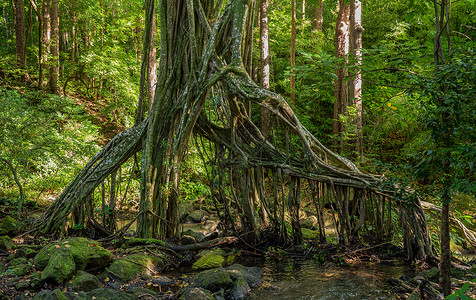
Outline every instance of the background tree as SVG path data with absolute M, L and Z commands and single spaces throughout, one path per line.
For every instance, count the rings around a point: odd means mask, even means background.
M 354 67 L 352 71 L 352 81 L 350 85 L 349 97 L 352 102 L 352 106 L 355 110 L 354 114 L 355 116 L 354 122 L 355 128 L 355 150 L 358 156 L 362 156 L 363 152 L 362 113 L 363 106 L 362 103 L 362 73 L 361 69 L 362 65 L 362 33 L 364 29 L 362 26 L 362 5 L 360 0 L 355 0 L 350 3 L 350 47 L 354 63 Z
M 21 70 L 22 74 L 21 76 L 23 81 L 28 77 L 27 72 L 26 44 L 26 39 L 25 16 L 25 6 L 23 0 L 16 0 L 11 2 L 14 6 L 15 18 L 15 33 L 16 55 L 16 59 L 17 65 Z
M 268 0 L 259 0 L 260 34 L 260 63 L 261 61 L 260 70 L 260 83 L 262 88 L 269 90 L 270 88 L 270 60 L 269 37 L 268 14 Z M 264 136 L 268 138 L 271 128 L 271 122 L 270 117 L 268 111 L 264 108 L 261 109 L 262 121 L 262 128 Z

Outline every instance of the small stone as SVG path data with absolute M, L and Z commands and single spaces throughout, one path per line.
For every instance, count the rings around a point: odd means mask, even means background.
M 77 291 L 83 291 L 88 292 L 94 289 L 101 288 L 102 284 L 101 283 L 97 277 L 91 274 L 84 271 L 77 271 L 71 280 L 68 282 L 67 287 L 72 290 Z
M 256 267 L 247 267 L 239 264 L 235 264 L 231 266 L 226 268 L 226 270 L 229 274 L 231 279 L 233 280 L 237 280 L 238 278 L 243 277 L 247 282 L 249 286 L 254 286 L 258 284 L 260 282 L 262 274 L 262 270 L 260 268 Z
M 210 291 L 207 290 L 203 288 L 195 287 L 187 287 L 182 291 L 180 299 L 185 300 L 215 300 L 215 298 Z
M 239 277 L 234 283 L 232 288 L 229 293 L 230 298 L 233 300 L 243 300 L 249 294 L 251 290 L 247 282 L 243 277 Z
M 195 286 L 203 288 L 209 290 L 213 292 L 220 290 L 221 288 L 226 289 L 232 284 L 232 281 L 229 274 L 223 267 L 220 267 L 215 269 L 204 271 L 198 274 L 195 279 L 194 284 Z

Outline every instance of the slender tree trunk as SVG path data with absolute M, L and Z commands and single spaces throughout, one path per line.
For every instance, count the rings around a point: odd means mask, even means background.
M 323 13 L 324 5 L 323 0 L 317 0 L 317 4 L 314 4 L 314 12 L 313 25 L 313 29 L 317 31 L 318 30 L 322 30 L 323 20 Z
M 292 8 L 292 18 L 291 39 L 291 68 L 295 68 L 295 52 L 296 30 L 296 0 L 291 0 Z M 291 105 L 295 106 L 295 83 L 294 70 L 292 70 L 290 82 L 291 94 Z
M 41 61 L 41 65 L 39 77 L 39 89 L 42 89 L 44 82 L 43 83 L 44 74 L 48 69 L 50 38 L 51 40 L 51 28 L 50 23 L 51 25 L 50 14 L 50 8 L 51 0 L 43 0 L 42 9 L 42 20 L 43 18 L 42 27 L 42 37 L 41 42 L 42 46 L 41 57 L 40 56 Z
M 352 54 L 354 55 L 355 63 L 355 74 L 352 79 L 352 83 L 350 87 L 350 98 L 356 113 L 354 121 L 355 129 L 355 152 L 361 157 L 363 153 L 362 114 L 362 74 L 361 70 L 362 60 L 362 33 L 364 29 L 362 26 L 362 6 L 360 0 L 353 0 L 351 3 L 350 24 L 351 38 L 351 44 Z
M 59 42 L 60 44 L 59 35 L 59 0 L 52 0 L 51 5 L 50 15 L 51 23 L 51 37 L 50 48 L 51 58 L 50 63 L 49 84 L 49 88 L 51 93 L 58 93 L 59 67 Z
M 334 137 L 333 144 L 342 148 L 344 144 L 342 140 L 342 132 L 345 130 L 343 122 L 340 120 L 340 116 L 347 116 L 348 96 L 348 83 L 346 79 L 348 75 L 348 71 L 346 66 L 347 62 L 347 56 L 349 52 L 349 27 L 350 3 L 346 5 L 345 0 L 339 0 L 339 11 L 336 24 L 335 39 L 335 47 L 336 57 L 342 60 L 339 62 L 336 70 L 336 77 L 334 91 L 335 100 L 334 107 L 334 118 L 333 131 Z
M 451 152 L 447 151 L 442 167 L 446 178 L 443 182 L 441 218 L 440 239 L 440 245 L 441 251 L 439 285 L 445 297 L 451 294 L 451 259 L 450 240 L 449 217 L 449 208 L 451 200 L 451 183 L 449 179 L 451 175 L 449 169 L 449 164 L 451 160 Z M 434 45 L 434 54 L 435 74 L 437 74 L 440 66 L 445 64 L 445 59 L 442 41 L 442 36 L 444 32 L 445 17 L 449 25 L 449 9 L 448 0 L 443 0 L 439 2 L 434 0 L 434 4 L 436 27 L 436 33 Z M 448 112 L 441 112 L 441 121 L 444 125 L 443 128 L 450 128 L 448 124 L 450 116 Z M 444 143 L 450 143 L 451 137 L 451 133 L 447 129 L 442 133 L 444 137 Z M 447 107 L 443 98 L 439 99 L 442 107 Z M 445 87 L 441 85 L 441 91 L 445 93 Z M 444 145 L 444 148 L 448 149 L 450 145 Z
M 73 65 L 75 64 L 76 48 L 76 15 L 74 11 L 71 14 L 72 21 L 71 38 L 71 64 Z
M 43 54 L 43 17 L 39 7 L 38 6 L 34 1 L 35 0 L 30 0 L 30 3 L 34 10 L 38 19 L 38 63 L 39 67 L 38 84 L 38 89 L 42 90 L 43 72 L 43 60 L 42 56 Z
M 304 24 L 306 17 L 306 0 L 302 0 L 302 4 L 301 9 L 303 26 L 304 26 Z
M 14 10 L 15 12 L 15 30 L 16 52 L 16 59 L 17 67 L 23 70 L 22 81 L 25 81 L 27 78 L 27 71 L 26 48 L 26 38 L 25 15 L 25 8 L 23 0 L 15 0 Z
M 260 50 L 261 58 L 260 79 L 261 87 L 268 90 L 270 89 L 270 59 L 269 42 L 268 19 L 268 0 L 260 0 L 259 6 L 260 24 Z M 268 139 L 270 134 L 271 126 L 271 122 L 269 113 L 266 108 L 261 108 L 262 122 L 262 127 L 263 135 Z

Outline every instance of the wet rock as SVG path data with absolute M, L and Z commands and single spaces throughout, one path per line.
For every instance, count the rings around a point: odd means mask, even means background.
M 175 281 L 165 276 L 159 276 L 161 277 L 154 278 L 151 282 L 154 284 L 165 285 L 169 285 L 174 283 Z
M 128 300 L 137 299 L 132 296 L 124 292 L 123 291 L 110 289 L 100 288 L 87 293 L 85 298 L 81 297 L 78 297 L 78 299 L 88 299 L 107 300 Z
M 220 290 L 214 293 L 213 295 L 215 298 L 215 300 L 225 300 L 225 294 L 224 296 L 225 291 L 222 289 L 220 289 Z
M 9 236 L 3 235 L 4 236 L 0 236 L 0 250 L 8 251 L 12 249 L 13 245 L 14 245 L 12 240 Z
M 185 300 L 215 300 L 215 298 L 209 290 L 203 288 L 197 287 L 191 287 L 189 286 L 182 291 L 180 299 Z
M 36 294 L 32 299 L 35 300 L 67 300 L 67 297 L 58 289 L 52 291 L 48 290 L 44 290 Z
M 114 261 L 111 265 L 107 270 L 107 273 L 116 280 L 123 282 L 130 281 L 137 278 L 150 278 L 153 273 L 158 272 L 164 265 L 164 260 L 161 258 L 156 256 L 140 254 L 134 254 Z
M 192 265 L 193 269 L 208 269 L 220 267 L 225 265 L 226 261 L 224 255 L 226 254 L 223 250 L 219 249 L 215 249 L 217 250 L 205 250 L 200 253 L 200 258 Z
M 77 291 L 83 291 L 88 292 L 92 290 L 97 289 L 102 287 L 101 283 L 97 277 L 91 274 L 84 271 L 77 271 L 74 275 L 72 279 L 68 282 L 67 287 L 72 290 Z
M 231 279 L 236 280 L 241 277 L 245 279 L 249 286 L 254 286 L 258 284 L 260 282 L 262 274 L 262 270 L 260 268 L 256 267 L 248 267 L 238 264 L 234 264 L 231 266 L 226 268 L 226 270 L 229 274 Z
M 204 271 L 197 275 L 194 281 L 194 286 L 206 289 L 215 292 L 221 289 L 221 288 L 226 289 L 232 284 L 232 281 L 229 274 L 223 267 L 220 267 L 215 269 Z
M 185 223 L 199 223 L 205 220 L 208 214 L 206 211 L 202 210 L 195 210 L 188 214 L 188 215 L 185 219 Z
M 14 235 L 17 229 L 17 220 L 16 220 L 10 216 L 7 216 L 0 221 L 0 236 L 6 235 L 10 235 L 10 236 Z
M 218 221 L 212 220 L 206 220 L 206 221 L 202 227 L 202 229 L 206 230 L 207 231 L 212 232 L 216 230 L 218 225 Z
M 53 256 L 55 252 L 68 252 L 72 257 L 75 264 L 75 270 L 85 270 L 94 268 L 96 270 L 106 267 L 112 262 L 112 253 L 100 246 L 95 241 L 84 238 L 69 238 L 71 239 L 62 240 L 43 248 L 35 257 L 35 265 L 37 269 L 41 270 L 45 269 Z
M 251 290 L 250 287 L 247 282 L 243 277 L 239 277 L 233 284 L 233 286 L 229 293 L 229 297 L 233 300 L 240 300 L 245 299 L 245 297 L 249 294 Z

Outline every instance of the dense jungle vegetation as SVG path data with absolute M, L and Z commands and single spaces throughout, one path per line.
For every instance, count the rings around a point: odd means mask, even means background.
M 207 211 L 219 218 L 222 236 L 237 236 L 245 246 L 275 254 L 282 248 L 305 244 L 309 239 L 319 245 L 374 247 L 387 243 L 405 250 L 404 258 L 423 261 L 431 255 L 440 258 L 439 290 L 447 297 L 467 297 L 450 282 L 450 260 L 467 263 L 469 254 L 476 252 L 476 0 L 442 1 L 313 0 L 143 1 L 0 0 L 0 214 L 18 219 L 17 234 L 58 238 L 69 236 L 118 237 L 128 233 L 141 238 L 166 240 L 172 244 L 181 244 L 182 223 L 193 210 Z M 326 232 L 325 214 L 333 216 L 333 230 Z M 305 225 L 311 214 L 316 221 L 308 230 Z

